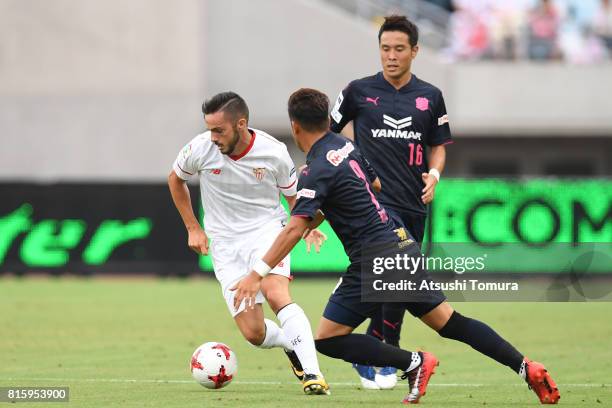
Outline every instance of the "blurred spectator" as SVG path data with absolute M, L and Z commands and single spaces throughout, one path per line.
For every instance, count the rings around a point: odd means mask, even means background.
M 454 11 L 453 2 L 452 0 L 424 0 L 427 2 L 435 5 L 449 12 L 453 12 Z
M 612 52 L 612 2 L 609 0 L 601 0 L 600 5 L 598 9 L 595 14 L 593 21 L 593 27 L 595 34 L 601 38 L 604 42 L 610 52 Z
M 489 49 L 489 35 L 488 28 L 485 22 L 486 17 L 482 5 L 485 3 L 481 0 L 463 0 L 454 2 L 455 12 L 451 15 L 449 32 L 450 34 L 450 43 L 449 47 L 446 51 L 450 60 L 459 59 L 475 59 L 485 57 Z
M 578 21 L 576 8 L 572 5 L 569 6 L 567 15 L 562 25 L 559 42 L 564 59 L 568 62 L 575 64 L 584 64 L 600 62 L 606 58 L 607 54 L 603 41 L 598 37 L 594 33 L 590 28 L 582 25 Z
M 533 2 L 532 0 L 489 0 L 490 8 L 490 16 L 488 19 L 488 24 L 491 38 L 492 56 L 498 59 L 515 59 L 525 54 L 523 43 L 524 43 L 523 28 L 526 23 L 526 11 Z
M 560 57 L 557 40 L 560 22 L 560 16 L 557 7 L 553 4 L 551 0 L 541 0 L 539 4 L 530 11 L 528 28 L 529 32 L 529 40 L 528 49 L 530 58 L 535 60 L 556 59 Z
M 527 58 L 535 60 L 562 60 L 575 64 L 599 63 L 612 57 L 612 0 L 411 0 L 377 0 L 390 8 L 403 4 L 407 7 L 417 1 L 433 4 L 448 11 L 448 23 L 444 22 L 438 29 L 446 27 L 447 45 L 441 52 L 448 61 L 488 59 L 515 60 Z M 422 21 L 427 21 L 428 17 L 426 13 L 420 17 Z

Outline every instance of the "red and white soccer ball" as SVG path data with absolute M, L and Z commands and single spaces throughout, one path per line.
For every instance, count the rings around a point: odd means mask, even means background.
M 228 346 L 222 343 L 214 342 L 207 342 L 198 347 L 193 353 L 190 366 L 193 378 L 200 384 L 205 387 L 211 389 L 218 389 L 226 386 L 231 382 L 235 375 L 238 367 L 236 355 Z

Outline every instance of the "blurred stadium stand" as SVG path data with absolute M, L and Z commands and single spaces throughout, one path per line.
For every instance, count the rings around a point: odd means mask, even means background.
M 267 130 L 280 137 L 289 137 L 285 106 L 288 93 L 303 85 L 322 89 L 333 99 L 350 80 L 379 71 L 376 37 L 377 24 L 338 6 L 337 1 L 222 0 L 182 0 L 174 4 L 164 0 L 104 1 L 85 0 L 29 1 L 5 0 L 0 3 L 0 133 L 3 139 L 0 154 L 0 178 L 7 180 L 163 180 L 179 147 L 202 128 L 200 105 L 204 97 L 230 88 L 244 95 L 252 110 L 252 125 Z M 569 65 L 558 61 L 544 62 L 486 60 L 444 64 L 439 50 L 427 46 L 428 30 L 423 30 L 423 44 L 413 72 L 443 89 L 457 142 L 450 153 L 448 174 L 464 176 L 505 175 L 578 175 L 601 176 L 611 175 L 612 105 L 612 65 L 608 62 L 589 65 Z M 406 5 L 418 4 L 419 20 L 426 20 L 426 2 L 407 1 Z M 441 19 L 428 27 L 439 27 Z

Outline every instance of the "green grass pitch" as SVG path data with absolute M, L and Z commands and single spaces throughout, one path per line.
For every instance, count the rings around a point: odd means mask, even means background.
M 241 337 L 227 311 L 216 281 L 208 279 L 166 280 L 148 279 L 0 278 L 0 386 L 70 386 L 70 403 L 52 403 L 53 407 L 288 407 L 398 406 L 408 387 L 401 383 L 393 391 L 364 391 L 358 386 L 356 375 L 347 363 L 320 356 L 320 364 L 332 388 L 332 396 L 305 396 L 289 369 L 281 350 L 259 350 L 247 344 Z M 487 322 L 531 358 L 545 363 L 560 386 L 562 406 L 597 407 L 612 406 L 612 342 L 612 303 L 461 303 L 454 306 L 463 313 Z M 537 406 L 537 398 L 512 372 L 461 344 L 441 338 L 417 320 L 406 315 L 401 346 L 410 349 L 425 349 L 435 353 L 442 362 L 421 405 L 429 407 Z M 189 361 L 192 351 L 207 340 L 225 342 L 238 354 L 239 372 L 231 385 L 219 391 L 206 390 L 191 379 Z M 336 282 L 331 279 L 298 279 L 291 284 L 293 298 L 304 308 L 315 328 L 328 295 Z M 40 404 L 21 403 L 20 407 L 40 407 Z

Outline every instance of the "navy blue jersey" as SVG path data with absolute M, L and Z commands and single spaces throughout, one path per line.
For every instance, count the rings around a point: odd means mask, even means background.
M 451 136 L 446 109 L 441 90 L 413 75 L 408 84 L 397 91 L 380 73 L 353 81 L 340 94 L 331 113 L 331 131 L 340 132 L 348 122 L 353 121 L 355 141 L 380 178 L 383 187 L 379 197 L 381 203 L 385 206 L 403 211 L 411 211 L 426 214 L 426 209 L 421 199 L 423 185 L 422 174 L 429 171 L 426 154 L 426 147 L 451 143 Z
M 307 167 L 302 170 L 298 180 L 296 203 L 290 215 L 313 218 L 320 209 L 341 241 L 352 264 L 360 262 L 362 245 L 369 243 L 388 243 L 399 242 L 395 224 L 389 218 L 385 210 L 376 199 L 371 183 L 373 175 L 367 171 L 368 164 L 351 141 L 340 135 L 329 132 L 313 145 L 307 156 Z

